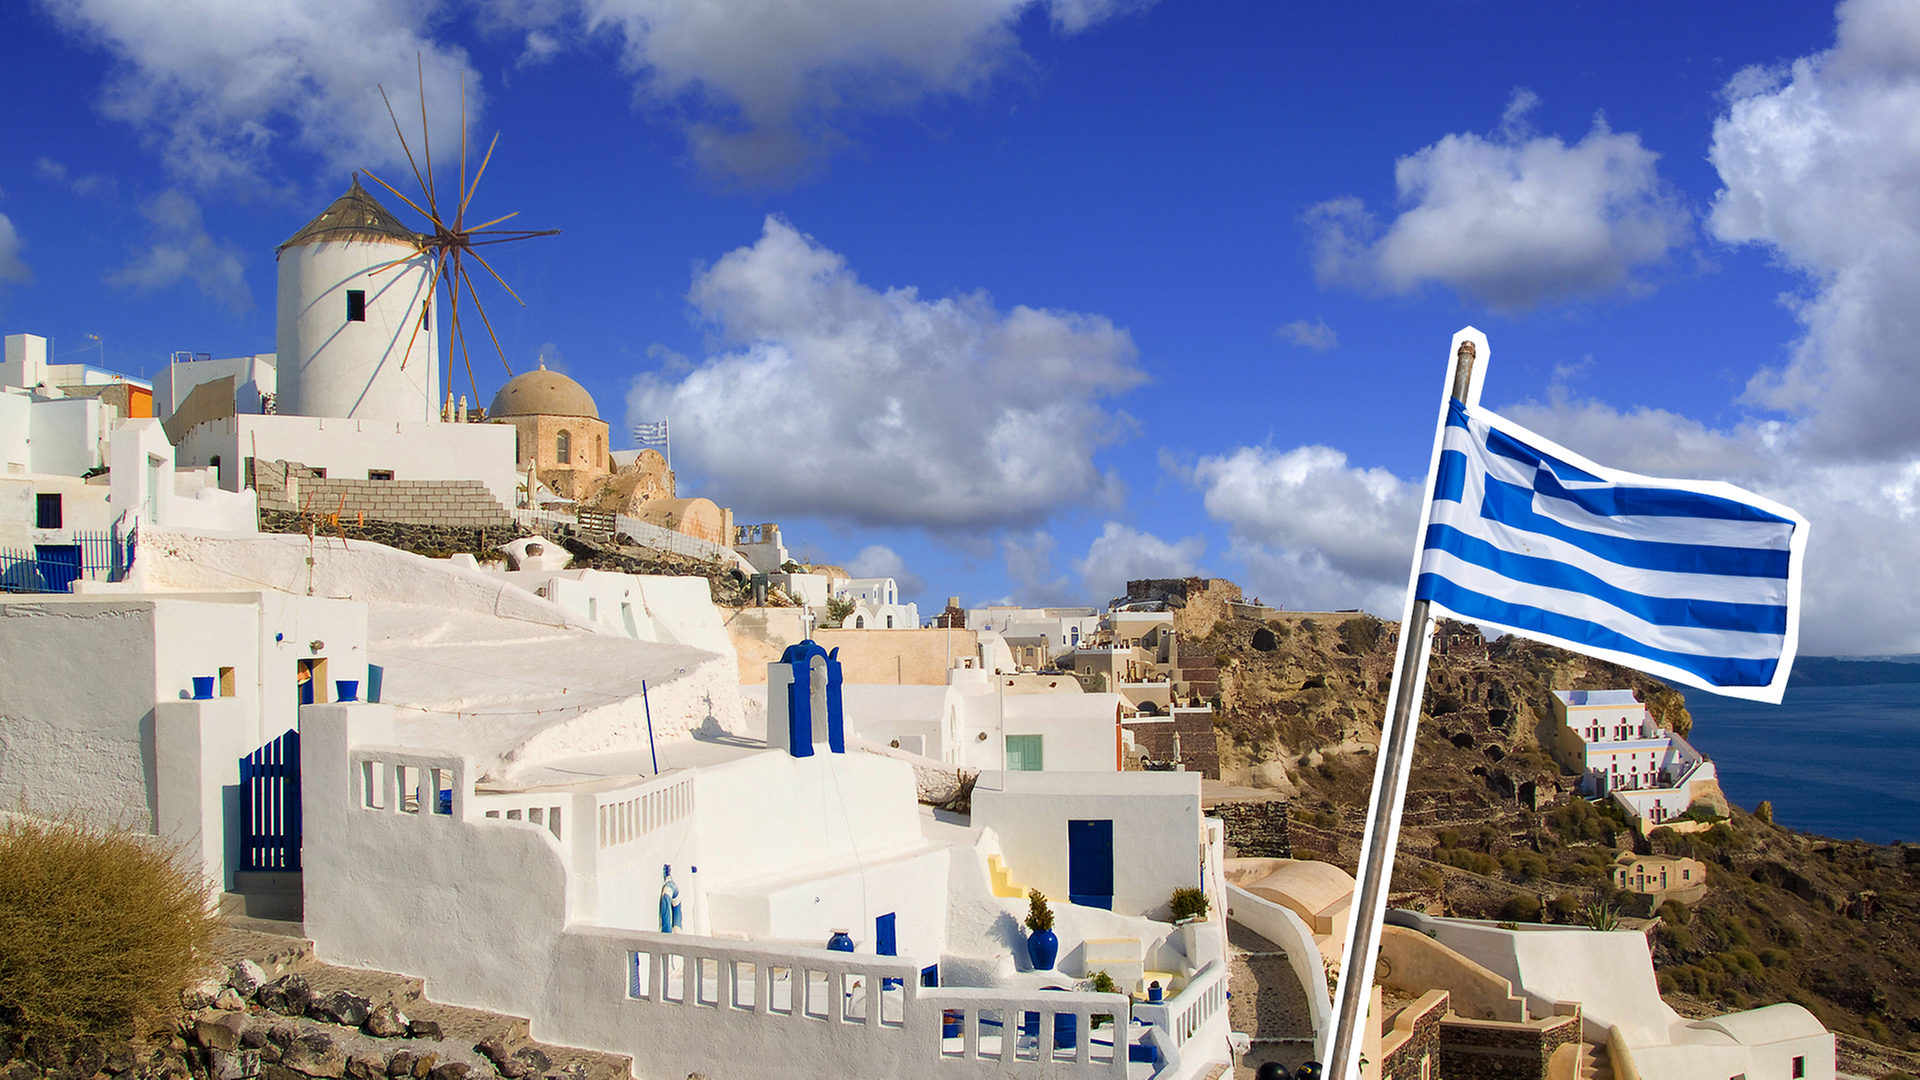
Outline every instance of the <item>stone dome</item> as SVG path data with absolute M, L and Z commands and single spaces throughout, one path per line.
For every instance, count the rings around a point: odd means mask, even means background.
M 538 415 L 577 416 L 599 419 L 595 403 L 585 389 L 570 377 L 542 367 L 536 370 L 525 372 L 507 381 L 496 394 L 488 413 L 490 418 Z

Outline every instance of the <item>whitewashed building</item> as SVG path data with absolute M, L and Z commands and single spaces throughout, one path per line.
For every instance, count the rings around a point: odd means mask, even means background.
M 1608 1047 L 1613 1075 L 1652 1080 L 1687 1080 L 1745 1076 L 1753 1080 L 1835 1080 L 1835 1037 L 1806 1009 L 1790 1002 L 1699 1020 L 1684 1018 L 1661 1000 L 1647 937 L 1638 930 L 1598 931 L 1581 927 L 1487 922 L 1442 918 L 1398 910 L 1389 912 L 1388 923 L 1422 932 L 1504 979 L 1535 1009 L 1550 1009 L 1555 1002 L 1577 1002 L 1581 1008 L 1583 1041 Z
M 1554 690 L 1552 707 L 1557 722 L 1555 748 L 1563 762 L 1580 774 L 1581 793 L 1598 798 L 1612 798 L 1649 827 L 1664 824 L 1682 815 L 1697 798 L 1718 799 L 1717 774 L 1713 763 L 1677 733 L 1659 726 L 1631 690 Z

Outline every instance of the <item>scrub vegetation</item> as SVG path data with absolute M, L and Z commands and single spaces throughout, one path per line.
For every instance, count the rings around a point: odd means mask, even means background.
M 46 822 L 17 817 L 0 824 L 0 1020 L 15 1038 L 124 1037 L 135 1032 L 134 1024 L 162 1022 L 180 1009 L 183 989 L 201 972 L 215 925 L 208 887 L 174 850 L 127 830 L 66 821 Z

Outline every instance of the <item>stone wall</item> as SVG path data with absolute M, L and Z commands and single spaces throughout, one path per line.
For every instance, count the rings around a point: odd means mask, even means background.
M 278 461 L 264 462 L 248 458 L 246 482 L 258 492 L 261 511 L 307 512 L 322 516 L 339 515 L 341 521 L 373 521 L 433 526 L 456 526 L 510 529 L 515 524 L 513 518 L 480 480 L 381 480 L 321 476 L 320 472 L 297 462 Z
M 1132 600 L 1163 600 L 1173 609 L 1175 631 L 1189 637 L 1201 637 L 1209 633 L 1215 622 L 1231 617 L 1229 605 L 1243 600 L 1242 590 L 1238 585 L 1225 579 L 1191 577 L 1174 579 L 1148 579 L 1132 580 L 1127 583 L 1127 599 Z
M 1406 1006 L 1407 1010 L 1418 1010 L 1410 1017 L 1404 1014 L 1395 1017 L 1394 1028 L 1396 1034 L 1411 1019 L 1411 1032 L 1405 1040 L 1390 1048 L 1383 1046 L 1379 1076 L 1384 1080 L 1430 1080 L 1435 1077 L 1455 1080 L 1468 1074 L 1457 1074 L 1446 1069 L 1442 1043 L 1443 1019 L 1448 1013 L 1449 994 L 1437 990 Z
M 398 549 L 437 558 L 457 553 L 468 553 L 483 561 L 501 557 L 497 548 L 531 532 L 511 522 L 501 526 L 434 525 L 343 518 L 336 526 L 329 515 L 262 509 L 259 524 L 260 532 L 310 534 L 318 539 L 337 537 L 370 541 Z
M 1209 809 L 1207 815 L 1221 820 L 1223 826 L 1225 844 L 1231 857 L 1252 858 L 1292 858 L 1288 803 L 1283 798 L 1263 801 L 1241 801 L 1220 803 Z

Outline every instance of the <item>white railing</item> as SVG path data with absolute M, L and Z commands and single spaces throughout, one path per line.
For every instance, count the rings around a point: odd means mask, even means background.
M 920 987 L 914 964 L 888 957 L 797 947 L 775 949 L 687 935 L 630 934 L 608 942 L 625 952 L 624 997 L 632 1003 L 682 1011 L 674 1026 L 686 1026 L 697 1041 L 699 1028 L 710 1025 L 715 1045 L 728 1045 L 727 1031 L 742 1023 L 776 1025 L 774 1031 L 823 1034 L 843 1044 L 857 1029 L 875 1057 L 908 1063 L 944 1078 L 1053 1077 L 1067 1075 L 1125 1078 L 1131 1015 L 1125 995 L 1058 991 Z
M 475 791 L 471 797 L 472 808 L 484 818 L 508 821 L 524 821 L 531 824 L 544 826 L 557 839 L 564 840 L 565 808 L 573 800 L 573 796 L 550 792 L 516 792 L 494 793 Z
M 1159 1004 L 1135 1004 L 1134 1014 L 1169 1034 L 1175 1047 L 1183 1046 L 1205 1027 L 1226 1006 L 1227 970 L 1224 964 L 1214 960 L 1196 973 L 1178 995 Z
M 1072 1063 L 1082 1075 L 1126 1077 L 1129 1056 L 1130 1010 L 1124 995 L 1058 991 L 1015 993 L 999 989 L 945 988 L 925 990 L 916 1001 L 930 1013 L 937 1008 L 941 1019 L 940 1060 L 942 1076 L 949 1074 L 953 1065 L 964 1065 L 994 1077 L 1051 1077 L 1061 1075 L 1061 1066 Z M 1101 1028 L 1092 1027 L 1096 1017 L 1101 1020 Z
M 691 815 L 694 805 L 694 785 L 691 773 L 677 772 L 657 777 L 636 788 L 630 787 L 599 794 L 596 799 L 597 847 L 603 849 L 624 844 Z

